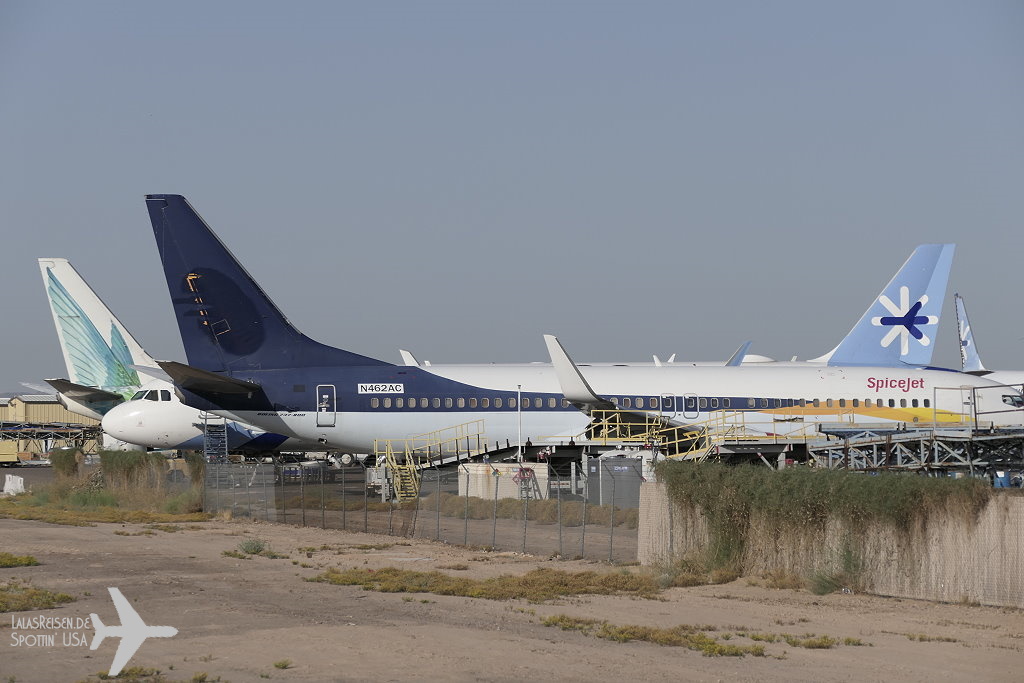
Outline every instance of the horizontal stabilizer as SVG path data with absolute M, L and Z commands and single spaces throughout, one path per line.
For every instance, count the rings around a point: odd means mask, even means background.
M 119 394 L 101 389 L 77 384 L 66 379 L 46 379 L 45 381 L 58 392 L 78 401 L 93 402 L 97 403 L 102 402 L 120 402 L 124 398 Z
M 262 387 L 258 384 L 241 380 L 171 361 L 158 361 L 159 365 L 171 378 L 175 384 L 187 390 L 202 394 L 240 394 L 251 395 L 262 391 Z

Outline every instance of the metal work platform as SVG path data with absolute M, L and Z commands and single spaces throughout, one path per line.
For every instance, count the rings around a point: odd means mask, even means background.
M 43 453 L 54 448 L 75 448 L 84 449 L 90 441 L 95 441 L 101 437 L 102 432 L 99 426 L 89 426 L 72 423 L 44 423 L 0 422 L 0 441 L 19 440 L 28 442 L 29 446 L 26 450 Z
M 924 429 L 882 434 L 863 433 L 836 441 L 808 443 L 806 447 L 809 458 L 822 468 L 866 470 L 965 470 L 973 473 L 976 468 L 983 470 L 995 467 L 1018 466 L 1024 464 L 1024 429 L 964 429 Z

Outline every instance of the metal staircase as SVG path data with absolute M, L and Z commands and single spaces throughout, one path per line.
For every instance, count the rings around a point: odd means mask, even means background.
M 419 472 L 424 469 L 467 460 L 487 451 L 483 420 L 476 420 L 404 439 L 391 439 L 375 440 L 374 451 L 378 462 L 385 461 L 395 495 L 400 501 L 416 499 L 419 492 L 420 479 Z
M 228 444 L 226 422 L 224 418 L 204 412 L 201 414 L 204 436 L 204 444 L 203 451 L 206 463 L 222 463 L 227 462 L 228 450 Z

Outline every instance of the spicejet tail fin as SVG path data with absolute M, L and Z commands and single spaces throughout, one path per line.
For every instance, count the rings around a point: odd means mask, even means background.
M 167 194 L 146 195 L 146 201 L 189 366 L 202 369 L 222 372 L 301 367 L 386 365 L 390 364 L 316 342 L 295 329 L 265 293 L 182 196 Z
M 850 332 L 834 350 L 815 360 L 835 366 L 896 366 L 905 365 L 926 366 L 931 364 L 937 327 L 941 313 L 955 246 L 951 244 L 926 244 L 918 247 L 882 291 Z

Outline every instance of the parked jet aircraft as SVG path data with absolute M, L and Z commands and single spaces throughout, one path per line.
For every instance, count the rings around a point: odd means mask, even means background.
M 674 354 L 665 362 L 657 356 L 653 356 L 653 365 L 723 366 L 746 364 L 857 366 L 931 366 L 934 347 L 932 341 L 939 322 L 955 249 L 954 244 L 925 244 L 917 247 L 875 299 L 850 331 L 833 350 L 816 359 L 804 361 L 778 361 L 768 357 L 749 353 L 752 341 L 745 341 L 727 361 L 677 361 Z M 411 352 L 403 349 L 400 353 L 405 365 L 416 366 L 422 365 Z M 627 362 L 585 362 L 580 366 L 624 365 L 635 366 L 648 364 Z M 424 361 L 422 367 L 431 367 L 430 361 Z M 901 343 L 893 344 L 897 337 Z
M 970 325 L 963 299 L 957 292 L 954 297 L 957 319 L 963 373 L 964 372 L 983 377 L 990 380 L 1020 388 L 1024 381 L 1024 371 L 1006 370 L 993 371 L 986 369 L 982 362 L 974 341 L 973 331 Z
M 121 639 L 108 674 L 116 677 L 147 638 L 156 637 L 166 638 L 175 636 L 178 632 L 177 628 L 169 626 L 153 626 L 147 625 L 117 587 L 110 587 L 108 590 L 114 603 L 120 622 L 119 626 L 105 626 L 96 613 L 89 614 L 96 633 L 90 645 L 90 650 L 97 650 L 104 639 L 108 637 L 116 637 Z
M 180 195 L 148 195 L 146 201 L 189 365 L 160 361 L 189 405 L 345 450 L 369 451 L 376 438 L 404 439 L 478 420 L 489 442 L 515 441 L 519 433 L 536 443 L 546 438 L 566 439 L 584 432 L 592 410 L 615 406 L 639 414 L 654 411 L 681 425 L 714 416 L 807 421 L 959 421 L 977 416 L 996 424 L 1020 423 L 1020 411 L 1007 412 L 1003 397 L 1016 398 L 1021 394 L 983 379 L 950 371 L 893 367 L 613 366 L 579 368 L 548 343 L 554 365 L 477 365 L 424 367 L 392 364 L 316 342 L 294 328 L 186 201 Z M 912 305 L 882 317 L 876 326 L 887 328 L 883 347 L 905 332 L 917 340 L 918 310 Z
M 72 412 L 102 420 L 106 435 L 138 447 L 168 449 L 203 449 L 203 417 L 199 411 L 183 404 L 173 392 L 173 385 L 166 379 L 140 377 L 138 373 L 165 376 L 156 363 L 65 258 L 39 258 L 39 265 L 70 379 L 45 380 L 58 392 L 58 399 Z M 226 425 L 229 449 L 258 452 L 277 450 L 323 450 L 319 444 L 298 443 L 294 439 L 230 422 Z

